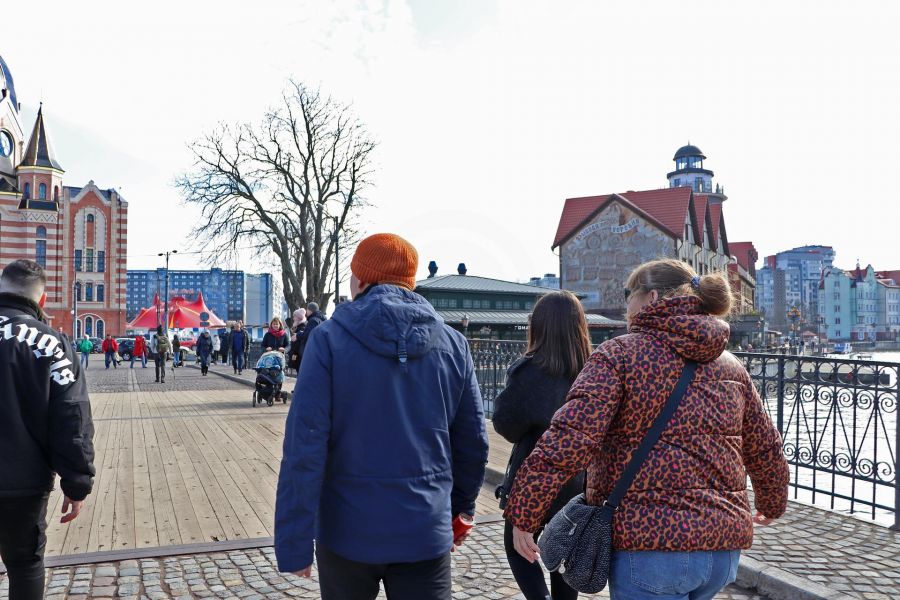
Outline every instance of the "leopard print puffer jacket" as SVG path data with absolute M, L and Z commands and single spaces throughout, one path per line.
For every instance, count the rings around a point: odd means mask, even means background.
M 681 551 L 746 549 L 752 545 L 753 529 L 746 485 L 748 473 L 755 492 L 756 509 L 772 519 L 783 515 L 787 505 L 789 474 L 780 439 L 743 365 L 725 349 L 729 335 L 728 323 L 702 313 L 698 298 L 684 296 L 660 300 L 645 307 L 634 319 L 628 334 L 603 343 L 593 353 L 546 432 L 517 475 L 504 516 L 523 531 L 534 532 L 540 527 L 544 514 L 563 483 L 579 470 L 588 469 L 587 499 L 590 504 L 601 505 L 673 389 L 687 358 L 700 363 L 694 380 L 662 436 L 639 471 L 614 518 L 614 548 L 620 550 L 658 550 Z

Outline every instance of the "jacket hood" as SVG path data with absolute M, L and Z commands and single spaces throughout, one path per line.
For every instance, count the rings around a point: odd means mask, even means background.
M 443 321 L 427 300 L 418 294 L 395 285 L 384 284 L 373 287 L 351 302 L 338 304 L 332 319 L 372 352 L 385 357 L 395 357 L 404 364 L 407 358 L 415 358 L 423 356 L 433 348 L 443 330 Z
M 730 333 L 730 327 L 724 320 L 704 313 L 700 307 L 700 299 L 691 295 L 661 299 L 646 306 L 634 317 L 629 332 L 644 333 L 659 339 L 671 347 L 680 357 L 702 363 L 709 362 L 719 357 L 726 348 Z

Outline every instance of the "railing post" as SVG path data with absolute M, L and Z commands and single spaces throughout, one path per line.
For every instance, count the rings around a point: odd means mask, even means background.
M 895 439 L 894 454 L 895 458 L 894 473 L 895 481 L 894 485 L 895 489 L 894 512 L 894 523 L 891 529 L 895 531 L 900 531 L 900 417 L 895 421 Z M 896 385 L 895 408 L 900 402 L 900 368 L 896 368 L 896 375 L 897 381 Z M 900 415 L 900 411 L 898 411 L 898 418 Z
M 778 374 L 776 420 L 776 426 L 783 439 L 785 435 L 784 428 L 784 400 L 785 378 L 785 356 L 781 354 L 778 358 Z

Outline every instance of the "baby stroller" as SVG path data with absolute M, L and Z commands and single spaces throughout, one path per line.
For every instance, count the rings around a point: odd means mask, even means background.
M 278 399 L 286 404 L 288 400 L 288 393 L 282 390 L 282 385 L 284 381 L 285 359 L 283 353 L 276 351 L 263 353 L 254 369 L 257 373 L 252 403 L 254 407 L 265 402 L 271 407 Z

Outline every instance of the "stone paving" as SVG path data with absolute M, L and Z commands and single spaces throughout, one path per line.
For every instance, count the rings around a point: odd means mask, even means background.
M 50 569 L 47 576 L 46 600 L 95 600 L 104 599 L 141 600 L 207 598 L 262 600 L 319 598 L 316 570 L 309 580 L 277 572 L 273 548 L 268 548 L 137 560 Z M 502 543 L 503 525 L 499 522 L 477 526 L 467 543 L 453 555 L 453 600 L 481 599 L 496 600 L 522 598 L 508 568 Z M 765 600 L 762 596 L 732 585 L 718 595 L 717 600 Z M 0 575 L 0 598 L 6 598 L 8 585 L 5 575 Z M 600 594 L 581 598 L 608 598 L 608 592 Z
M 189 365 L 173 370 L 171 360 L 167 364 L 165 383 L 155 383 L 155 370 L 152 361 L 148 361 L 147 368 L 142 368 L 139 362 L 135 360 L 135 366 L 131 370 L 129 362 L 124 362 L 116 368 L 105 369 L 102 355 L 92 355 L 87 372 L 88 389 L 90 393 L 108 393 L 132 391 L 193 391 L 235 389 L 239 384 L 212 373 L 202 377 L 200 370 Z M 245 379 L 252 382 L 256 372 L 245 370 L 243 374 Z M 231 367 L 211 366 L 222 372 L 232 373 Z M 287 389 L 292 389 L 291 379 L 287 379 Z

